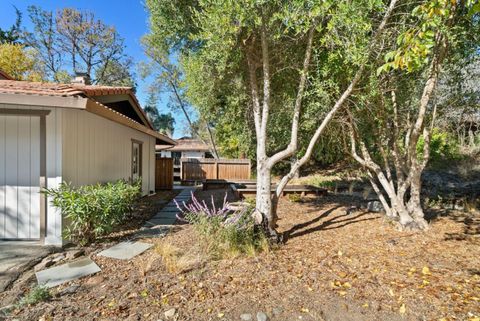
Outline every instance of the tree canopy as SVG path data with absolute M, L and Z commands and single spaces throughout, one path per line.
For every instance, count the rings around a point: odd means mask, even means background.
M 43 65 L 48 79 L 58 82 L 69 82 L 72 76 L 77 72 L 84 72 L 88 74 L 93 84 L 128 86 L 134 87 L 135 83 L 133 79 L 132 67 L 133 65 L 132 58 L 126 55 L 124 41 L 113 26 L 108 25 L 95 17 L 94 12 L 82 11 L 72 8 L 66 8 L 60 9 L 55 12 L 44 10 L 38 6 L 28 6 L 28 16 L 33 25 L 33 29 L 19 32 L 19 22 L 12 29 L 23 44 L 36 52 L 36 57 Z

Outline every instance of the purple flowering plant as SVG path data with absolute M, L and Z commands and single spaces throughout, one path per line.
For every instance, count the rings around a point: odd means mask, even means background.
M 204 201 L 198 200 L 192 192 L 191 195 L 192 202 L 188 204 L 184 202 L 181 204 L 175 201 L 177 208 L 181 211 L 176 216 L 179 221 L 192 224 L 199 223 L 204 221 L 217 222 L 226 227 L 234 227 L 238 229 L 245 229 L 251 227 L 253 220 L 250 219 L 251 207 L 244 207 L 240 210 L 233 210 L 230 208 L 230 204 L 227 200 L 227 195 L 226 193 L 221 207 L 216 207 L 213 197 L 211 199 L 211 207 Z

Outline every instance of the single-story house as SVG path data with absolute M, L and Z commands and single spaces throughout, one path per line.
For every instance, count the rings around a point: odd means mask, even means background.
M 11 80 L 6 74 L 0 73 L 0 239 L 13 240 L 38 240 L 44 244 L 61 245 L 64 222 L 61 212 L 53 207 L 44 194 L 39 193 L 43 187 L 54 188 L 64 181 L 69 182 L 76 186 L 113 181 L 120 179 L 142 179 L 142 194 L 147 195 L 155 191 L 155 148 L 157 144 L 172 146 L 176 144 L 173 140 L 155 131 L 139 104 L 131 88 L 87 85 L 83 82 L 68 84 L 44 83 Z
M 157 156 L 167 158 L 212 158 L 211 148 L 199 139 L 195 139 L 190 137 L 182 137 L 175 140 L 176 145 L 170 145 L 156 144 L 156 150 Z
M 207 158 L 214 158 L 211 152 L 211 148 L 199 139 L 195 139 L 190 137 L 182 137 L 175 140 L 176 145 L 172 145 L 156 144 L 156 152 L 157 158 L 173 158 L 173 172 L 175 180 L 181 180 L 181 158 L 188 158 L 198 159 Z

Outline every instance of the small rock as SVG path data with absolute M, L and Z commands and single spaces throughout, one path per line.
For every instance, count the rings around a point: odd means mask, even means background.
M 72 285 L 62 290 L 59 294 L 62 295 L 66 295 L 75 293 L 80 287 L 79 285 Z
M 392 239 L 390 241 L 389 239 L 386 243 L 393 246 L 398 244 L 398 242 L 396 240 Z
M 52 259 L 53 258 L 46 257 L 43 261 L 36 265 L 34 269 L 35 271 L 39 271 L 49 267 L 53 265 L 54 263 Z
M 279 314 L 283 313 L 283 309 L 280 307 L 276 307 L 272 309 L 272 313 L 275 315 L 279 315 Z
M 164 312 L 164 314 L 167 319 L 169 318 L 173 318 L 176 312 L 176 310 L 177 309 L 174 308 L 170 309 Z
M 55 255 L 52 260 L 55 264 L 56 263 L 60 261 L 65 259 L 65 255 L 62 253 Z
M 86 282 L 87 285 L 97 285 L 103 282 L 106 279 L 103 276 L 99 275 L 95 276 L 94 276 L 88 279 Z
M 244 313 L 246 314 L 241 314 L 240 317 L 241 320 L 244 321 L 248 321 L 252 319 L 252 315 L 248 313 Z
M 257 312 L 257 321 L 268 321 L 268 319 L 267 315 L 263 312 L 259 311 L 261 312 Z
M 384 211 L 383 207 L 380 201 L 369 201 L 367 204 L 367 210 L 371 212 L 375 212 L 376 213 Z
M 77 250 L 72 250 L 67 252 L 67 254 L 66 258 L 69 260 L 75 259 L 83 255 L 84 255 L 85 251 L 82 249 L 75 249 Z

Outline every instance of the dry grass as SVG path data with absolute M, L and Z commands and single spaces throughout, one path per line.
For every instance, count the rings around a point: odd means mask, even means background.
M 154 255 L 149 255 L 147 256 L 141 256 L 138 261 L 135 262 L 135 264 L 138 268 L 139 272 L 142 277 L 144 277 L 151 271 L 152 271 L 154 264 L 159 258 L 158 256 Z
M 174 245 L 168 240 L 164 240 L 156 244 L 155 252 L 160 255 L 167 271 L 173 274 L 179 274 L 187 272 L 199 267 L 206 262 L 208 258 L 203 251 L 185 251 Z

